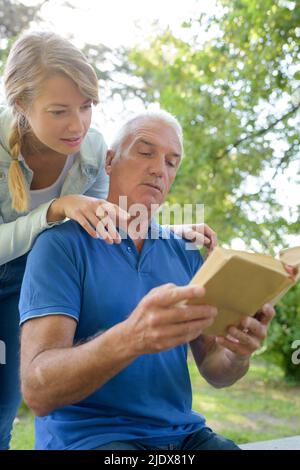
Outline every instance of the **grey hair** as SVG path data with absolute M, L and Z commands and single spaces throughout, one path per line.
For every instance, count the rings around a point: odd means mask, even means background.
M 131 118 L 127 120 L 115 135 L 111 144 L 110 148 L 115 154 L 115 158 L 119 158 L 122 150 L 122 147 L 125 141 L 131 133 L 134 128 L 135 124 L 139 121 L 149 120 L 156 121 L 160 121 L 168 125 L 173 128 L 177 135 L 180 143 L 182 152 L 183 152 L 183 133 L 182 128 L 177 118 L 170 113 L 165 110 L 159 109 L 161 110 L 147 110 L 142 112 L 135 115 Z

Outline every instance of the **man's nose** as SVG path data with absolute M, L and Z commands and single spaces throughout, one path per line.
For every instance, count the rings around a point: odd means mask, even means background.
M 151 173 L 156 175 L 157 176 L 162 176 L 164 172 L 165 166 L 165 161 L 163 157 L 158 156 L 152 160 L 151 159 L 150 171 Z

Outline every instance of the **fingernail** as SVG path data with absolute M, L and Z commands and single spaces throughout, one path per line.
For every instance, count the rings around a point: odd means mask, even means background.
M 239 340 L 233 337 L 229 334 L 227 334 L 226 337 L 227 339 L 235 343 L 239 343 Z

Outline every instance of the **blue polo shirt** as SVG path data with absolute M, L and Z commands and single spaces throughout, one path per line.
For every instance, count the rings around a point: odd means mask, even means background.
M 74 342 L 86 340 L 126 319 L 145 295 L 153 288 L 169 282 L 179 285 L 187 284 L 201 265 L 202 259 L 198 250 L 187 250 L 185 241 L 153 222 L 149 229 L 149 234 L 139 254 L 131 238 L 123 239 L 121 244 L 108 245 L 101 239 L 93 239 L 76 222 L 70 221 L 42 233 L 38 238 L 28 258 L 20 299 L 21 324 L 30 319 L 55 314 L 68 315 L 76 320 L 77 326 Z M 36 418 L 36 449 L 93 449 L 111 441 L 138 440 L 147 442 L 173 440 L 197 431 L 205 425 L 204 417 L 192 411 L 192 394 L 187 362 L 187 344 L 164 352 L 140 356 L 95 392 L 78 403 L 60 408 L 46 416 Z

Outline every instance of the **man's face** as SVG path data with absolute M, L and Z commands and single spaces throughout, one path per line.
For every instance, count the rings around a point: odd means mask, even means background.
M 106 168 L 107 172 L 110 176 L 110 184 L 109 199 L 117 203 L 119 196 L 127 196 L 128 209 L 133 204 L 142 204 L 150 211 L 152 203 L 158 205 L 162 204 L 166 197 L 174 180 L 181 158 L 182 151 L 180 141 L 176 132 L 172 127 L 163 121 L 150 118 L 145 118 L 137 121 L 128 137 L 123 144 L 121 155 L 117 160 L 112 154 L 108 155 Z

